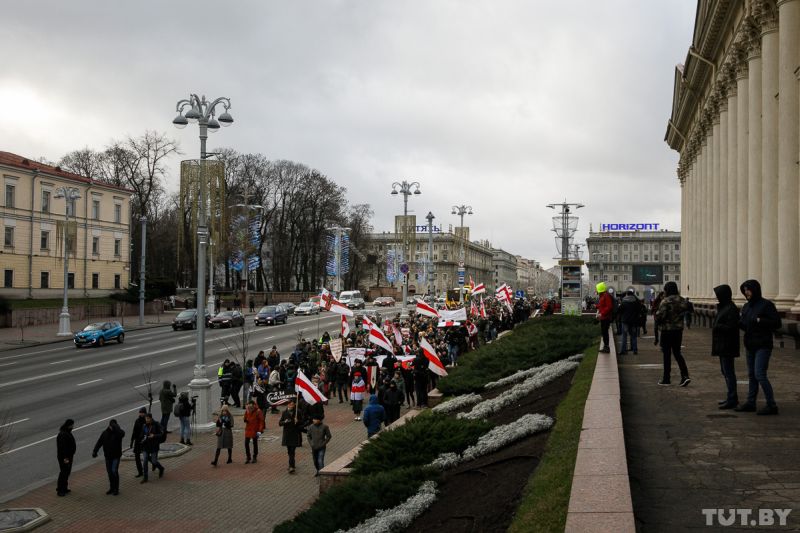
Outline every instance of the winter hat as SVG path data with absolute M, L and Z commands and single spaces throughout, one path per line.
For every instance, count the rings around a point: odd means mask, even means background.
M 361 372 L 356 372 L 355 371 L 354 376 L 359 376 L 359 377 L 361 376 Z
M 603 282 L 601 282 L 596 285 L 596 290 L 599 295 L 607 290 L 606 284 Z
M 141 407 L 138 412 L 144 414 L 148 413 L 147 412 L 147 409 L 145 407 Z

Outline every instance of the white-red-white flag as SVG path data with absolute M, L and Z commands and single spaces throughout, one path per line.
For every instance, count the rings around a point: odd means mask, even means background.
M 476 295 L 485 293 L 486 291 L 485 284 L 481 283 L 472 288 L 472 293 L 470 293 L 474 296 Z
M 437 310 L 433 307 L 421 300 L 417 300 L 416 305 L 416 312 L 421 315 L 426 316 L 433 318 L 439 318 L 439 314 Z
M 324 287 L 321 293 L 321 301 L 325 309 L 332 312 L 345 316 L 354 316 L 354 313 L 343 304 L 334 298 L 332 296 Z
M 366 330 L 371 330 L 371 329 L 376 327 L 376 326 L 365 314 L 362 318 L 362 328 Z
M 481 318 L 486 318 L 487 316 L 484 304 L 482 300 L 481 301 L 480 310 L 480 314 Z
M 470 307 L 470 315 L 474 317 L 476 317 L 480 314 L 474 300 L 471 300 Z
M 346 316 L 342 314 L 341 319 L 341 336 L 344 338 L 350 335 L 350 329 L 348 321 Z
M 424 337 L 420 337 L 419 345 L 429 362 L 429 366 L 428 367 L 431 371 L 440 376 L 447 376 L 448 374 L 444 366 L 433 348 Z
M 467 324 L 467 330 L 469 335 L 472 336 L 477 335 L 478 331 L 478 330 L 477 326 L 473 323 L 471 322 Z
M 393 331 L 395 340 L 398 346 L 402 346 L 403 344 L 403 336 L 401 331 L 397 324 L 393 324 Z
M 295 378 L 295 387 L 297 390 L 309 404 L 314 404 L 318 402 L 327 402 L 328 400 L 306 376 L 299 368 L 297 375 Z
M 373 324 L 370 329 L 368 341 L 372 343 L 385 349 L 392 353 L 394 351 L 391 343 L 380 329 Z

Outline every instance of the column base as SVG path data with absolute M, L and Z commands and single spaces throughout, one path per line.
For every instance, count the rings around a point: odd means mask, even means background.
M 64 337 L 73 335 L 73 332 L 71 330 L 70 315 L 67 308 L 62 308 L 62 312 L 59 316 L 59 330 L 56 336 L 60 336 Z
M 782 295 L 780 294 L 774 298 L 774 304 L 779 311 L 790 311 L 797 303 L 795 299 L 795 295 Z
M 799 295 L 795 298 L 794 305 L 791 309 L 791 312 L 794 313 L 800 314 L 800 295 Z
M 212 423 L 212 415 L 213 413 L 211 399 L 212 391 L 211 393 L 212 386 L 210 381 L 204 377 L 196 377 L 189 383 L 190 395 L 190 399 L 196 399 L 195 413 L 197 422 L 197 428 L 209 427 Z

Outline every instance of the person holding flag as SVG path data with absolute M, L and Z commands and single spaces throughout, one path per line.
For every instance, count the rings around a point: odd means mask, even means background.
M 353 411 L 355 415 L 354 420 L 359 422 L 361 419 L 361 414 L 364 395 L 366 392 L 366 384 L 363 379 L 361 371 L 356 371 L 352 381 L 350 398 L 352 403 Z
M 346 339 L 350 334 L 350 329 L 348 321 L 346 315 L 342 315 L 341 318 L 341 338 Z
M 278 423 L 283 429 L 281 445 L 287 448 L 288 460 L 289 466 L 288 471 L 291 475 L 295 473 L 295 452 L 297 447 L 302 447 L 302 425 L 298 420 L 298 415 L 297 402 L 292 398 L 288 403 L 286 409 L 284 410 Z

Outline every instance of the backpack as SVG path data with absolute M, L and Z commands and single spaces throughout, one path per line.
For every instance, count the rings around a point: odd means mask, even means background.
M 177 417 L 181 417 L 181 411 L 182 411 L 180 402 L 176 402 L 173 409 L 173 415 Z

